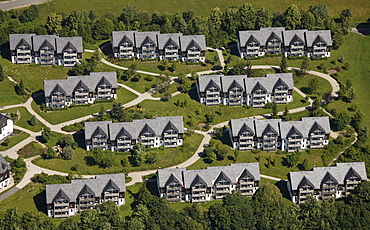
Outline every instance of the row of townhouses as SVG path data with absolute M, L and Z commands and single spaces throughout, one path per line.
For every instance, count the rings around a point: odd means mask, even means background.
M 241 195 L 251 197 L 259 187 L 260 175 L 258 163 L 242 163 L 238 164 L 232 164 L 229 166 L 217 166 L 207 167 L 206 169 L 192 170 L 188 170 L 184 168 L 158 169 L 157 185 L 160 196 L 165 198 L 170 201 L 175 202 L 204 202 L 214 200 L 219 200 L 234 191 L 239 191 Z
M 121 173 L 122 174 L 112 174 L 98 175 L 92 179 L 83 179 L 71 180 L 71 183 L 65 184 L 54 184 L 46 185 L 46 194 L 47 216 L 55 218 L 64 218 L 75 215 L 80 212 L 89 209 L 93 209 L 98 204 L 105 202 L 111 201 L 120 206 L 121 205 L 125 204 L 125 195 L 126 189 L 125 178 L 125 174 Z
M 169 117 L 159 117 L 152 119 L 133 120 L 132 122 L 112 123 L 111 121 L 89 122 L 85 122 L 84 126 L 86 149 L 89 150 L 99 148 L 103 150 L 107 150 L 123 152 L 130 151 L 136 143 L 140 142 L 141 143 L 148 148 L 153 148 L 162 146 L 168 148 L 181 146 L 183 143 L 184 125 L 182 116 L 173 116 Z
M 306 199 L 307 196 L 312 196 L 318 199 L 322 199 L 322 200 L 334 198 L 334 199 L 349 195 L 350 192 L 361 182 L 367 180 L 366 168 L 364 162 L 352 162 L 350 163 L 339 163 L 335 166 L 329 167 L 315 167 L 310 171 L 289 172 L 288 182 L 288 188 L 291 192 L 291 198 L 294 203 L 303 203 Z
M 273 102 L 279 104 L 285 104 L 293 101 L 293 93 L 294 87 L 292 73 L 280 73 L 278 74 L 267 74 L 266 77 L 255 77 L 249 78 L 245 75 L 223 76 L 225 75 L 200 75 L 198 78 L 197 90 L 200 102 L 208 106 L 221 104 L 233 106 L 238 106 L 249 105 L 258 108 L 264 107 L 269 102 Z
M 4 158 L 0 153 L 0 189 L 6 187 L 10 184 L 10 176 L 11 178 L 10 169 L 11 169 L 10 165 Z
M 264 151 L 276 151 L 279 149 L 285 151 L 292 152 L 298 149 L 303 150 L 310 148 L 315 149 L 322 148 L 329 143 L 329 136 L 331 132 L 328 117 L 303 117 L 301 121 L 283 121 L 280 119 L 269 119 L 265 120 L 249 118 L 243 119 L 231 119 L 229 125 L 230 125 L 229 134 L 231 139 L 232 147 L 243 151 L 254 149 L 261 149 Z
M 47 107 L 56 108 L 63 108 L 69 106 L 73 103 L 77 105 L 92 103 L 96 100 L 108 100 L 112 98 L 117 98 L 117 79 L 116 72 L 91 72 L 89 76 L 69 76 L 65 79 L 49 80 L 44 80 L 45 103 Z
M 133 31 L 112 31 L 112 47 L 115 58 L 132 58 L 134 57 L 142 59 L 149 59 L 158 58 L 161 60 L 165 59 L 172 60 L 180 60 L 186 62 L 205 62 L 205 56 L 206 44 L 204 35 L 182 35 L 182 33 L 178 33 L 162 34 L 158 31 L 143 32 Z
M 77 63 L 81 61 L 83 52 L 82 37 L 60 37 L 56 35 L 47 35 L 25 34 L 9 34 L 9 43 L 12 63 L 21 64 L 28 64 L 35 63 L 43 66 L 60 65 L 66 67 L 73 67 Z
M 7 115 L 0 114 L 0 142 L 4 140 L 13 133 L 13 120 Z
M 262 56 L 266 54 L 283 54 L 286 56 L 301 56 L 305 55 L 309 57 L 330 57 L 330 52 L 332 45 L 331 30 L 310 31 L 303 29 L 305 30 L 287 30 L 283 27 L 272 27 L 268 28 L 262 28 L 259 30 L 239 31 L 238 47 L 241 58 L 248 57 L 246 58 Z

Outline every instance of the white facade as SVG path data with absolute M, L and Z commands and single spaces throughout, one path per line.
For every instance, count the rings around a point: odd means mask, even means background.
M 0 114 L 0 122 L 3 124 L 0 124 L 0 142 L 2 141 L 13 133 L 13 120 L 10 119 Z

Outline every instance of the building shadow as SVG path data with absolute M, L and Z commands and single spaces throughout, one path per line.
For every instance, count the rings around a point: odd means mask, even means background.
M 46 190 L 43 190 L 42 192 L 34 196 L 33 199 L 34 202 L 38 211 L 45 213 L 47 216 L 47 212 L 46 197 Z
M 279 189 L 283 195 L 283 197 L 289 200 L 291 200 L 287 186 L 287 181 L 285 180 L 281 180 L 275 183 L 275 184 Z

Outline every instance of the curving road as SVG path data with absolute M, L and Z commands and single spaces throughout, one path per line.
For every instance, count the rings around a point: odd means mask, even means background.
M 50 1 L 48 0 L 14 0 L 12 1 L 6 1 L 0 2 L 0 9 L 5 11 L 8 10 L 20 8 L 27 7 L 31 5 L 36 5 L 44 3 Z

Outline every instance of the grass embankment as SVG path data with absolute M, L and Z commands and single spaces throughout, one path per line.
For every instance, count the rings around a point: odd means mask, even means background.
M 0 112 L 3 113 L 13 113 L 13 114 L 18 112 L 18 118 L 15 119 L 15 125 L 22 127 L 31 131 L 36 132 L 41 131 L 42 127 L 44 127 L 44 125 L 38 120 L 37 124 L 34 126 L 30 125 L 30 123 L 29 123 L 32 117 L 32 116 L 25 107 L 17 107 L 12 109 L 2 110 Z
M 144 112 L 150 113 L 159 116 L 184 116 L 184 125 L 189 128 L 198 129 L 197 123 L 206 121 L 205 115 L 210 114 L 214 116 L 213 124 L 215 124 L 233 119 L 255 116 L 262 114 L 271 113 L 271 109 L 247 109 L 243 107 L 235 106 L 207 106 L 199 103 L 196 98 L 197 98 L 195 90 L 191 90 L 190 94 L 180 94 L 173 97 L 167 102 L 159 101 L 146 100 L 140 103 L 141 107 Z M 295 101 L 285 105 L 277 105 L 278 111 L 284 111 L 285 106 L 289 109 L 296 108 L 308 105 L 298 93 L 294 92 L 293 96 Z M 187 106 L 180 107 L 176 105 L 179 99 L 180 104 L 186 100 Z
M 6 146 L 3 145 L 3 141 L 0 145 L 0 151 L 4 151 L 9 149 L 13 147 L 20 142 L 26 139 L 31 135 L 29 134 L 15 129 L 13 132 L 13 136 L 7 138 L 8 142 L 8 145 Z
M 0 108 L 4 106 L 9 105 L 20 104 L 26 102 L 26 97 L 23 97 L 16 94 L 14 89 L 15 83 L 11 82 L 10 81 L 10 80 L 6 78 L 2 81 L 0 81 L 0 89 L 1 87 L 0 94 Z
M 123 167 L 120 162 L 124 157 L 128 156 L 131 162 L 131 153 L 118 153 L 112 152 L 115 156 L 115 164 L 109 168 L 102 168 L 97 165 L 91 165 L 91 161 L 92 159 L 87 151 L 81 148 L 77 148 L 74 152 L 72 160 L 64 160 L 57 158 L 47 160 L 41 159 L 37 159 L 33 162 L 38 166 L 46 168 L 69 173 L 69 172 L 83 174 L 89 174 L 93 175 L 105 173 L 118 173 L 123 171 L 124 169 L 128 171 L 138 171 L 168 167 L 179 164 L 185 161 L 192 156 L 197 149 L 203 137 L 202 135 L 194 133 L 189 137 L 185 135 L 184 144 L 182 147 L 174 148 L 153 149 L 148 151 L 158 151 L 158 154 L 156 163 L 152 165 L 145 165 L 138 167 L 135 166 Z M 72 171 L 71 166 L 77 166 L 77 171 Z M 49 142 L 54 144 L 54 141 Z
M 327 166 L 334 157 L 354 140 L 353 136 L 348 138 L 344 138 L 344 143 L 340 144 L 336 143 L 335 144 L 333 139 L 330 139 L 330 144 L 327 148 L 314 150 L 313 148 L 308 151 L 302 151 L 299 158 L 298 162 L 292 167 L 288 167 L 284 162 L 284 158 L 286 157 L 287 153 L 270 152 L 260 151 L 257 153 L 253 153 L 250 151 L 240 151 L 236 161 L 234 161 L 234 151 L 229 151 L 229 155 L 226 156 L 224 160 L 217 160 L 212 163 L 209 163 L 203 158 L 200 159 L 195 163 L 187 168 L 190 169 L 196 169 L 205 168 L 209 166 L 218 166 L 229 165 L 233 163 L 259 162 L 259 165 L 261 174 L 272 176 L 283 179 L 287 179 L 287 174 L 292 171 L 300 171 L 305 170 L 301 165 L 304 159 L 307 159 L 309 163 L 309 168 L 316 166 L 318 167 Z M 227 145 L 229 148 L 231 147 Z
M 71 108 L 68 108 L 64 110 L 56 110 L 45 112 L 40 111 L 38 104 L 40 104 L 44 102 L 43 96 L 38 96 L 32 102 L 32 106 L 33 110 L 51 124 L 55 125 L 61 123 L 96 113 L 98 113 L 103 106 L 106 111 L 112 107 L 112 102 L 108 102 L 92 104 L 90 105 Z M 124 104 L 136 98 L 137 96 L 131 92 L 123 88 L 119 88 L 117 95 L 118 99 L 116 100 Z

